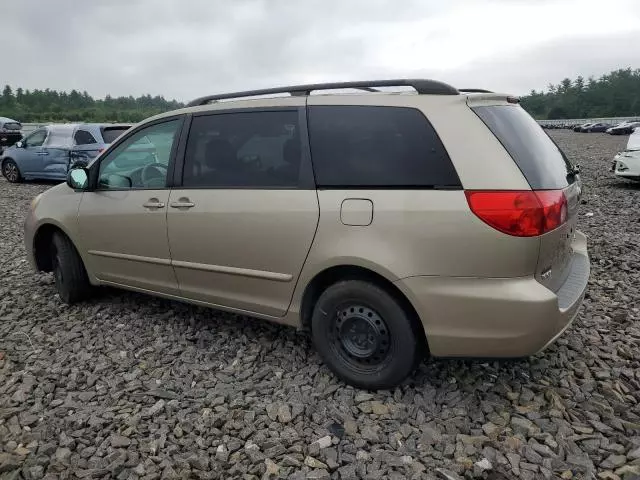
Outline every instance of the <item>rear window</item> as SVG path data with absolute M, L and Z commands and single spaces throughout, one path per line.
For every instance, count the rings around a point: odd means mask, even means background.
M 481 106 L 472 108 L 502 144 L 524 175 L 532 189 L 539 190 L 564 188 L 574 181 L 571 165 L 562 151 L 532 117 L 523 109 L 516 105 L 501 105 L 497 106 Z
M 309 133 L 316 184 L 321 188 L 460 188 L 460 181 L 444 147 L 432 126 L 420 111 L 412 108 L 371 106 L 310 106 L 308 112 Z
M 8 122 L 4 124 L 3 127 L 6 130 L 10 130 L 17 131 L 22 129 L 21 124 L 17 122 Z
M 101 130 L 104 142 L 108 144 L 113 143 L 116 139 L 131 127 L 125 126 L 119 127 L 102 127 Z

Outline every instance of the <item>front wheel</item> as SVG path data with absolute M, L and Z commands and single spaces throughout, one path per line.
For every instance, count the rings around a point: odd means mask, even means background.
M 91 288 L 83 262 L 73 244 L 68 237 L 61 233 L 54 233 L 52 240 L 51 254 L 52 256 L 52 268 L 54 276 L 56 288 L 61 299 L 64 303 L 71 304 L 81 301 L 89 296 Z
M 19 169 L 16 163 L 12 159 L 8 159 L 3 162 L 2 168 L 2 172 L 5 178 L 11 183 L 18 183 L 22 181 L 22 177 Z
M 311 321 L 312 336 L 315 347 L 324 361 L 335 374 L 347 383 L 360 388 L 375 390 L 395 387 L 411 374 L 421 357 L 420 352 L 419 334 L 415 329 L 410 315 L 397 300 L 384 289 L 374 284 L 358 280 L 347 280 L 335 284 L 329 287 L 322 293 L 315 306 Z

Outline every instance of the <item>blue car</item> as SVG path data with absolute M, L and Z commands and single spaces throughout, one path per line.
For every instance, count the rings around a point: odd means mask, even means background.
M 53 124 L 39 128 L 12 146 L 5 149 L 0 157 L 3 175 L 10 183 L 16 183 L 26 179 L 43 179 L 64 181 L 70 166 L 79 163 L 88 163 L 124 132 L 129 129 L 131 125 L 113 124 Z

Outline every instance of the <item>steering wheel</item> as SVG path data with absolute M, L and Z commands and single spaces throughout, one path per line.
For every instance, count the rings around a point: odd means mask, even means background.
M 143 167 L 141 174 L 141 179 L 142 183 L 146 186 L 152 183 L 155 179 L 156 182 L 158 179 L 165 178 L 168 171 L 168 167 L 161 163 L 152 163 Z M 160 169 L 164 169 L 163 173 Z

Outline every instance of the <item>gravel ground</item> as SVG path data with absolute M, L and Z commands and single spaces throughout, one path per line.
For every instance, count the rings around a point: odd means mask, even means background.
M 532 359 L 517 362 L 427 361 L 408 383 L 395 390 L 372 394 L 340 384 L 321 363 L 305 336 L 294 330 L 240 317 L 128 293 L 107 291 L 89 303 L 69 308 L 55 296 L 52 278 L 29 271 L 22 244 L 22 221 L 32 197 L 50 186 L 38 184 L 10 185 L 1 179 L 0 296 L 0 478 L 237 478 L 344 479 L 367 478 L 521 478 L 640 478 L 640 371 L 638 367 L 640 304 L 640 186 L 615 180 L 608 171 L 610 160 L 627 138 L 556 131 L 551 132 L 573 161 L 581 164 L 586 191 L 579 225 L 589 236 L 592 270 L 589 293 L 577 322 L 552 348 Z

